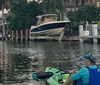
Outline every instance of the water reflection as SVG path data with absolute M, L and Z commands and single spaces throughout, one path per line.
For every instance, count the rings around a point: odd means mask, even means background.
M 7 79 L 7 78 L 11 80 L 11 78 L 19 76 L 19 74 L 21 75 L 29 71 L 44 71 L 46 67 L 50 66 L 53 67 L 60 69 L 65 71 L 66 70 L 75 68 L 75 65 L 78 64 L 83 64 L 82 59 L 83 56 L 86 55 L 93 54 L 96 58 L 98 63 L 100 63 L 100 48 L 99 50 L 100 45 L 92 44 L 84 44 L 77 42 L 26 42 L 28 43 L 22 42 L 14 42 L 6 41 L 8 42 L 2 41 L 0 41 L 0 70 L 2 70 L 6 73 L 4 74 L 3 75 L 3 80 Z
M 99 52 L 100 50 L 98 49 L 100 45 L 92 44 L 86 44 L 75 42 L 64 42 L 60 43 L 56 42 L 55 43 L 53 42 L 52 44 L 48 43 L 47 44 L 45 49 L 46 50 L 46 51 L 45 56 L 46 56 L 44 60 L 44 65 L 45 67 L 49 66 L 56 67 L 62 70 L 67 70 L 69 66 L 70 67 L 72 68 L 70 69 L 76 68 L 77 63 L 79 65 L 83 65 L 83 57 L 84 55 L 88 55 L 93 54 L 93 57 L 94 55 L 97 59 L 97 62 L 100 63 L 100 59 L 99 55 L 100 56 Z M 49 48 L 47 51 L 46 49 Z M 44 45 L 43 47 L 45 47 Z

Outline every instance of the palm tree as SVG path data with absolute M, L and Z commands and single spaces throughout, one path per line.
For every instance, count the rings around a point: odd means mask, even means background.
M 45 13 L 58 13 L 58 11 L 61 15 L 61 20 L 64 20 L 64 15 L 65 11 L 64 13 L 65 7 L 65 3 L 64 5 L 65 0 L 44 0 L 43 2 L 44 10 L 45 8 Z
M 78 0 L 75 0 L 74 3 L 74 9 L 76 12 L 76 8 L 78 7 Z
M 43 11 L 46 13 L 56 13 L 56 0 L 44 0 L 43 3 L 42 3 L 45 10 Z
M 60 9 L 59 7 L 61 14 L 61 20 L 64 20 L 65 12 L 65 0 L 60 0 L 59 4 L 61 7 Z M 61 4 L 60 5 L 60 3 L 61 3 Z

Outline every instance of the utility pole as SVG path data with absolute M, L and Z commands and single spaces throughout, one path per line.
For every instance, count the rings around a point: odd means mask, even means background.
M 51 1 L 53 2 L 53 13 L 56 14 L 56 0 Z
M 4 2 L 2 0 L 2 27 L 3 37 L 3 39 L 5 34 L 5 30 L 4 19 Z
M 78 6 L 78 0 L 75 0 L 74 3 L 74 10 L 75 12 Z
M 61 5 L 62 8 L 61 13 L 61 20 L 64 20 L 65 12 L 65 5 L 64 0 L 62 0 Z

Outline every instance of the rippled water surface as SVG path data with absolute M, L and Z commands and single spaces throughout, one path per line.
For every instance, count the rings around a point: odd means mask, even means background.
M 19 75 L 23 75 L 23 73 L 25 73 L 29 71 L 34 71 L 32 72 L 39 71 L 44 71 L 46 67 L 50 66 L 53 67 L 66 71 L 67 70 L 70 68 L 74 68 L 76 64 L 83 64 L 82 60 L 82 56 L 87 55 L 93 54 L 93 56 L 95 56 L 97 60 L 97 63 L 100 63 L 100 45 L 94 44 L 84 44 L 77 42 L 44 42 L 13 42 L 9 41 L 5 42 L 6 41 L 0 41 L 0 69 L 4 71 L 5 73 L 3 75 L 5 80 L 6 77 L 7 78 L 10 80 L 14 77 L 18 77 Z

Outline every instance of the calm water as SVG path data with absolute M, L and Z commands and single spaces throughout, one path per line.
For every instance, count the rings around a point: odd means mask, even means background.
M 65 71 L 69 69 L 67 68 L 74 68 L 76 64 L 83 64 L 82 60 L 82 56 L 92 54 L 96 57 L 98 63 L 100 63 L 100 45 L 92 44 L 84 44 L 77 42 L 29 42 L 25 43 L 21 42 L 13 42 L 9 41 L 5 42 L 0 41 L 0 69 L 4 71 L 5 73 L 2 75 L 6 78 L 3 79 L 8 78 L 10 81 L 14 76 L 14 78 L 20 76 L 18 75 L 22 75 L 28 71 L 44 71 L 46 67 L 51 66 L 51 67 L 55 67 L 57 68 Z

